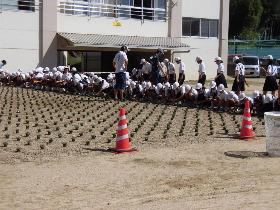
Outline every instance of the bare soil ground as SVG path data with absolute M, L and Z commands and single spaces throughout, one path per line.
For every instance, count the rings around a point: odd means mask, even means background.
M 279 159 L 268 157 L 261 152 L 265 152 L 265 140 L 264 121 L 253 117 L 253 123 L 257 139 L 250 141 L 239 141 L 235 135 L 239 133 L 242 116 L 223 113 L 217 113 L 206 110 L 188 109 L 184 107 L 126 101 L 118 104 L 113 101 L 98 98 L 68 95 L 8 87 L 0 87 L 1 108 L 0 117 L 0 209 L 259 209 L 278 208 L 280 192 L 279 187 L 280 170 Z M 115 146 L 115 132 L 119 107 L 126 107 L 132 144 L 140 150 L 136 153 L 116 155 L 104 151 L 108 148 Z

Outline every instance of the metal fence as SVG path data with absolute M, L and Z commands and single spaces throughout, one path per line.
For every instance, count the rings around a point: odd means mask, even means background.
M 126 5 L 113 4 L 99 3 L 94 2 L 90 0 L 88 1 L 67 0 L 63 1 L 60 1 L 59 6 L 59 12 L 64 14 L 71 15 L 75 15 L 95 17 L 99 17 L 103 16 L 103 17 L 126 18 L 131 18 L 145 20 L 143 19 L 158 21 L 167 21 L 167 16 L 166 9 L 160 8 L 155 8 L 137 7 Z
M 41 0 L 0 0 L 0 13 L 4 11 L 21 11 L 34 12 L 38 10 L 39 10 L 40 4 L 43 1 Z
M 255 55 L 261 57 L 267 56 L 268 55 L 272 55 L 276 58 L 280 58 L 280 40 L 230 40 L 229 43 L 229 54 L 236 54 Z

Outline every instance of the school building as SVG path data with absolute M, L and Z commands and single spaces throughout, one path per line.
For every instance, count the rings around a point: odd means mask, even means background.
M 13 71 L 20 68 L 24 71 L 30 71 L 38 66 L 49 67 L 70 64 L 82 71 L 105 72 L 113 71 L 112 64 L 112 59 L 122 44 L 126 44 L 130 50 L 128 54 L 130 70 L 138 65 L 141 58 L 149 58 L 159 46 L 165 50 L 165 56 L 173 61 L 178 55 L 186 65 L 186 79 L 196 80 L 198 76 L 197 71 L 198 67 L 195 61 L 196 56 L 202 56 L 206 65 L 208 78 L 213 78 L 216 74 L 216 66 L 213 59 L 218 55 L 222 57 L 226 67 L 228 48 L 228 30 L 229 0 L 198 0 L 194 1 L 188 0 L 21 0 L 0 0 L 0 60 L 7 60 L 6 69 Z

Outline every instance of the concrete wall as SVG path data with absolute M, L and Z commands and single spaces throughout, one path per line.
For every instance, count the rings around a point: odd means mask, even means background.
M 19 69 L 17 68 L 22 68 L 23 70 L 28 71 L 32 69 L 38 65 L 39 61 L 39 12 L 19 11 L 5 11 L 3 10 L 0 14 L 0 60 L 7 59 L 7 64 L 4 68 L 13 71 Z
M 156 22 L 149 20 L 142 21 L 137 19 L 120 19 L 122 26 L 117 27 L 113 25 L 114 18 L 101 17 L 93 18 L 95 17 L 90 18 L 83 16 L 68 15 L 60 13 L 58 13 L 58 23 L 57 27 L 59 32 L 80 33 L 92 33 L 108 35 L 116 35 L 137 36 L 141 36 L 166 37 L 168 32 L 168 22 Z
M 56 37 L 57 31 L 57 2 L 55 1 L 43 1 L 41 6 L 40 9 L 40 66 L 44 66 L 52 67 L 57 66 L 57 41 Z
M 203 57 L 206 67 L 207 79 L 213 79 L 216 75 L 216 71 L 217 67 L 213 59 L 219 55 L 219 48 L 220 44 L 219 42 L 219 38 L 189 37 L 182 37 L 182 17 L 204 18 L 209 19 L 220 19 L 220 0 L 211 0 L 211 4 L 209 4 L 209 0 L 198 0 L 194 1 L 188 0 L 178 0 L 176 4 L 173 8 L 172 15 L 172 33 L 171 33 L 173 37 L 181 37 L 181 41 L 189 45 L 191 49 L 190 53 L 175 53 L 172 57 L 181 56 L 182 60 L 186 65 L 186 80 L 198 80 L 198 65 L 195 61 L 195 57 L 199 56 Z M 227 50 L 224 47 L 223 50 Z M 226 24 L 226 22 L 223 23 Z

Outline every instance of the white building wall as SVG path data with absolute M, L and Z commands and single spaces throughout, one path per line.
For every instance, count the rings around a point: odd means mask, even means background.
M 17 11 L 2 11 L 0 14 L 0 60 L 6 59 L 7 64 L 4 68 L 10 71 L 17 70 L 19 67 L 25 71 L 29 71 L 38 65 L 39 59 L 39 12 Z
M 69 15 L 61 13 L 58 13 L 58 32 L 79 33 L 89 33 L 109 35 L 118 35 L 135 36 L 139 36 L 166 37 L 168 32 L 168 22 L 158 22 L 160 21 L 155 22 L 150 20 L 145 20 L 142 23 L 141 20 L 135 19 L 119 19 L 123 26 L 113 26 L 114 18 L 104 17 L 92 17 L 90 18 L 86 16 L 81 16 Z
M 181 41 L 189 45 L 191 49 L 190 53 L 177 53 L 172 57 L 181 56 L 182 60 L 186 65 L 186 80 L 198 80 L 198 65 L 195 61 L 196 56 L 201 56 L 204 60 L 206 67 L 207 79 L 213 79 L 216 75 L 216 71 L 217 67 L 214 62 L 214 58 L 218 56 L 219 52 L 219 39 L 211 37 L 212 38 L 196 37 L 182 37 L 182 17 L 202 18 L 209 19 L 215 19 L 219 20 L 220 16 L 220 0 L 198 0 L 194 1 L 188 0 L 178 0 L 176 6 L 172 9 L 174 10 L 172 16 L 173 20 L 172 29 L 173 32 L 172 36 L 181 37 Z M 179 13 L 181 18 L 176 17 Z M 173 21 L 176 20 L 176 22 Z

